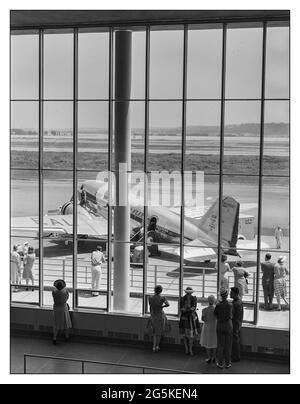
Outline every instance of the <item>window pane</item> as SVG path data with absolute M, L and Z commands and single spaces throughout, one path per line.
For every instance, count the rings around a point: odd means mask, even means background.
M 11 99 L 37 99 L 39 90 L 39 37 L 37 34 L 33 35 L 11 35 Z
M 158 171 L 167 170 L 167 171 L 180 170 L 181 169 L 181 165 L 182 125 L 182 102 L 162 102 L 150 102 L 149 109 L 149 170 Z
M 226 98 L 261 98 L 262 55 L 262 28 L 235 28 L 231 25 L 228 25 L 227 36 L 226 72 Z
M 145 31 L 132 32 L 132 81 L 131 98 L 141 98 L 141 99 L 145 98 L 145 69 L 146 47 L 146 36 Z
M 144 171 L 145 141 L 145 101 L 132 101 L 129 103 L 130 119 L 130 135 L 131 149 L 130 147 L 131 155 L 131 171 L 140 170 Z M 113 145 L 112 166 L 113 172 L 115 169 L 114 165 L 115 159 L 115 131 L 114 129 L 113 138 Z
M 289 98 L 289 27 L 268 27 L 267 32 L 266 66 L 266 98 Z
M 10 278 L 11 286 L 11 299 L 12 303 L 39 304 L 39 259 L 38 240 L 35 238 L 31 238 L 24 236 L 26 237 L 12 237 L 11 240 Z M 28 242 L 28 246 L 23 244 Z M 16 246 L 16 250 L 14 250 L 13 246 Z
M 264 295 L 262 277 L 262 271 L 260 271 L 259 291 L 260 303 L 259 322 L 259 326 L 263 326 L 282 329 L 289 329 L 290 323 L 290 311 L 285 309 L 288 308 L 282 298 L 281 300 L 281 304 L 283 308 L 282 312 L 277 312 L 278 304 L 277 299 L 275 294 L 272 302 L 273 304 L 273 313 L 269 311 L 264 310 L 265 303 L 264 300 Z M 285 289 L 286 295 L 286 300 L 290 303 L 290 254 L 286 253 L 279 252 L 266 250 L 261 252 L 260 257 L 261 263 L 265 263 L 265 256 L 267 253 L 271 255 L 271 259 L 270 260 L 273 264 L 277 264 L 280 256 L 285 256 L 286 260 L 285 259 L 284 265 L 289 273 L 287 275 L 285 279 L 286 285 Z M 270 324 L 270 320 L 273 322 Z
M 188 35 L 188 53 L 187 76 L 187 97 L 196 99 L 201 98 L 220 98 L 221 94 L 222 60 L 222 29 L 216 26 L 215 28 L 206 29 L 206 25 L 190 29 Z
M 263 177 L 262 200 L 262 240 L 261 249 L 276 249 L 284 251 L 289 251 L 289 223 L 290 219 L 289 214 L 289 183 L 287 178 L 273 177 Z M 282 229 L 276 232 L 278 226 Z
M 78 103 L 78 144 L 77 165 L 78 169 L 94 170 L 99 169 L 99 171 L 104 171 L 108 170 L 108 104 L 107 102 L 90 101 L 92 102 L 82 101 Z
M 152 296 L 154 293 L 154 289 L 156 285 L 161 285 L 163 289 L 162 295 L 165 296 L 170 304 L 170 306 L 164 310 L 167 315 L 178 315 L 179 285 L 179 273 L 180 255 L 176 256 L 174 254 L 173 259 L 168 258 L 168 251 L 173 250 L 179 250 L 179 244 L 161 244 L 157 247 L 161 253 L 161 257 L 151 256 L 156 247 L 156 243 L 148 243 L 147 247 L 150 255 L 148 259 L 147 268 L 147 295 Z M 149 311 L 149 304 L 148 309 Z
M 222 236 L 224 247 L 229 245 L 234 251 L 235 244 L 238 252 L 243 249 L 252 250 L 257 249 L 257 230 L 258 208 L 258 190 L 259 186 L 258 177 L 254 176 L 231 176 L 227 175 L 223 177 L 223 197 L 227 196 L 239 203 L 239 212 L 236 209 L 235 205 L 231 208 L 230 203 L 223 214 L 222 221 L 223 221 L 222 232 Z M 238 217 L 238 227 L 236 221 L 236 214 L 239 213 Z
M 260 102 L 252 101 L 227 101 L 225 107 L 225 125 L 224 148 L 224 173 L 237 174 L 258 175 L 259 171 L 260 145 L 260 110 L 261 106 Z
M 44 260 L 43 262 L 44 290 L 44 305 L 53 305 L 50 286 L 51 288 L 55 279 L 64 279 L 68 287 L 72 288 L 72 275 L 73 253 L 72 243 L 73 233 L 73 215 L 66 208 L 70 203 L 73 193 L 73 179 L 72 172 L 64 171 L 44 171 L 43 178 L 43 247 Z M 71 306 L 72 299 L 70 297 L 69 304 Z
M 39 123 L 39 109 L 38 102 L 16 101 L 11 103 L 11 168 L 37 168 L 39 158 L 38 154 L 39 146 L 39 137 L 38 133 Z
M 44 121 L 43 144 L 43 160 L 44 168 L 50 168 L 63 169 L 67 168 L 71 169 L 73 165 L 73 106 L 72 102 L 52 101 L 44 102 Z
M 105 32 L 95 32 L 91 33 L 79 33 L 78 40 L 78 90 L 80 99 L 103 99 L 108 98 L 109 82 L 109 33 Z
M 129 292 L 129 297 L 128 312 L 141 314 L 142 310 L 143 286 L 143 261 L 140 263 L 130 263 L 128 284 Z M 114 277 L 115 263 L 112 259 L 111 264 L 111 287 L 112 293 L 111 302 L 112 312 L 115 304 L 113 304 L 114 296 L 119 292 L 114 289 Z M 141 243 L 126 243 L 132 254 L 136 247 L 141 247 Z M 112 250 L 112 258 L 114 255 L 114 249 L 118 247 L 114 241 L 111 246 Z M 117 243 L 120 245 L 120 242 Z
M 182 28 L 177 30 L 155 31 L 151 29 L 150 50 L 150 98 L 182 98 L 183 60 L 183 32 Z
M 71 33 L 65 34 L 51 34 L 44 34 L 44 99 L 72 99 L 73 95 L 73 36 Z
M 207 102 L 203 101 L 191 101 L 187 103 L 187 118 L 186 122 L 187 128 L 186 130 L 185 167 L 187 171 L 203 171 L 207 174 L 213 173 L 211 174 L 219 173 L 220 149 L 220 103 L 212 101 Z
M 219 205 L 218 201 L 219 197 L 219 175 L 207 175 L 200 172 L 192 172 L 192 175 L 186 173 L 185 178 L 185 203 L 184 212 L 185 216 L 184 229 L 184 240 L 185 246 L 184 257 L 187 265 L 197 265 L 201 262 L 214 259 L 216 255 L 215 249 L 218 245 L 218 227 Z M 203 250 L 203 246 L 207 246 L 207 250 Z M 199 251 L 198 249 L 189 247 L 199 247 Z
M 34 170 L 11 170 L 11 237 L 16 236 L 36 238 L 38 237 L 39 216 L 39 192 L 38 171 Z
M 264 152 L 263 171 L 265 175 L 278 175 L 289 176 L 289 149 L 290 145 L 289 140 L 289 101 L 265 101 L 265 114 L 264 137 Z

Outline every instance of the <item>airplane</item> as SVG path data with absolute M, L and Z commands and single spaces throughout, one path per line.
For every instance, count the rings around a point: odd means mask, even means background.
M 77 232 L 79 241 L 89 240 L 106 241 L 108 232 L 107 228 L 108 202 L 108 183 L 95 180 L 86 180 L 77 191 Z M 218 257 L 218 240 L 219 202 L 217 198 L 202 217 L 198 218 L 185 217 L 184 224 L 184 243 L 183 252 L 185 262 L 209 261 Z M 179 213 L 164 207 L 158 207 L 148 206 L 147 233 L 148 240 L 161 249 L 168 244 L 172 246 L 167 248 L 167 252 L 175 257 L 180 257 L 180 248 L 173 246 L 180 243 L 181 222 Z M 222 201 L 222 230 L 221 245 L 223 253 L 239 256 L 239 249 L 256 249 L 256 240 L 240 240 L 238 234 L 240 203 L 230 196 L 223 196 Z M 72 197 L 71 200 L 63 204 L 59 209 L 58 214 L 51 214 L 43 216 L 43 238 L 58 242 L 64 241 L 66 245 L 72 241 L 73 223 L 73 207 L 74 201 Z M 129 198 L 131 207 L 130 212 L 131 236 L 131 243 L 142 243 L 144 236 L 144 207 L 138 204 L 130 192 Z M 11 236 L 18 236 L 39 237 L 39 226 L 38 217 L 16 217 L 11 219 Z

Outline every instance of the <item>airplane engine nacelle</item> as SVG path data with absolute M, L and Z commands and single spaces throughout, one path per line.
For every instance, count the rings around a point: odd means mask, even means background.
M 61 215 L 66 215 L 73 214 L 73 202 L 68 202 L 64 204 L 61 208 Z

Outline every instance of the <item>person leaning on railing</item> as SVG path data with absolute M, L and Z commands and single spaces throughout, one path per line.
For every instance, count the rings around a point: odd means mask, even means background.
M 57 343 L 56 339 L 57 337 L 58 331 L 63 330 L 65 334 L 66 341 L 69 341 L 70 337 L 69 336 L 69 331 L 72 327 L 69 311 L 69 306 L 67 302 L 69 298 L 69 294 L 66 288 L 66 284 L 64 280 L 58 279 L 53 284 L 55 288 L 52 292 L 53 300 L 54 301 L 53 308 L 53 344 Z

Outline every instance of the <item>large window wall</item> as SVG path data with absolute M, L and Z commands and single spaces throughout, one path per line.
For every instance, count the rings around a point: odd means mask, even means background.
M 260 266 L 266 252 L 270 252 L 274 261 L 281 255 L 289 256 L 289 26 L 284 22 L 255 22 L 129 27 L 132 32 L 132 79 L 130 105 L 131 123 L 131 173 L 142 172 L 148 181 L 133 187 L 132 194 L 145 194 L 136 214 L 136 204 L 131 200 L 131 238 L 127 244 L 131 252 L 129 313 L 144 314 L 148 312 L 148 298 L 156 284 L 161 284 L 171 303 L 168 314 L 178 316 L 178 300 L 187 286 L 192 286 L 200 303 L 209 295 L 218 293 L 218 260 L 228 246 L 223 245 L 227 232 L 221 200 L 229 195 L 240 204 L 237 252 L 249 273 L 249 293 L 244 296 L 247 322 L 267 324 L 266 314 L 259 310 L 263 297 Z M 25 280 L 19 285 L 12 285 L 12 302 L 45 306 L 51 305 L 51 290 L 54 279 L 64 278 L 71 292 L 73 308 L 113 311 L 114 243 L 113 218 L 113 184 L 105 173 L 114 171 L 114 47 L 116 27 L 27 31 L 12 32 L 11 42 L 11 245 L 18 244 L 19 252 L 26 241 L 35 249 L 34 287 L 26 289 Z M 99 243 L 103 248 L 106 258 L 97 295 L 92 295 L 90 254 Z M 213 206 L 215 210 L 216 229 L 210 238 L 200 237 L 194 230 L 201 227 L 201 219 Z M 162 231 L 151 237 L 143 236 L 154 216 L 160 228 L 169 230 L 168 237 Z M 276 226 L 282 227 L 283 237 L 281 248 L 277 250 L 274 235 Z M 172 173 L 174 182 L 169 188 L 164 185 L 162 172 Z M 230 266 L 234 266 L 238 255 L 228 255 Z M 286 318 L 280 317 L 279 326 L 289 326 Z M 229 274 L 229 284 L 233 285 L 233 276 Z M 84 188 L 86 200 L 81 200 Z

